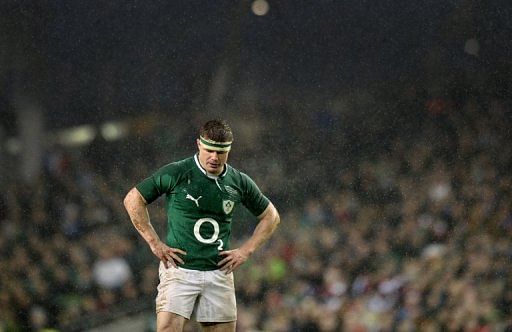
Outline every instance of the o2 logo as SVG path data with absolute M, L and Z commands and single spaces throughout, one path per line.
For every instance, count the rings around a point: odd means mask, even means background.
M 217 241 L 219 242 L 219 246 L 216 248 L 220 251 L 223 250 L 223 245 L 224 245 L 222 240 L 218 238 L 219 234 L 219 225 L 217 221 L 211 218 L 202 218 L 197 220 L 194 226 L 194 235 L 199 242 L 207 244 L 215 243 Z M 200 234 L 200 230 L 201 226 L 205 223 L 210 223 L 213 227 L 214 231 L 211 237 L 209 238 L 205 238 Z

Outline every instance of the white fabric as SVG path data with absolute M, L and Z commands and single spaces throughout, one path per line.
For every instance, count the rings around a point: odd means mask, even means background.
M 158 293 L 156 299 L 156 313 L 162 311 L 175 313 L 188 319 L 192 319 L 201 322 L 228 322 L 236 320 L 236 303 L 233 273 L 227 274 L 220 270 L 206 271 L 201 271 L 170 267 L 166 270 L 164 264 L 160 263 L 159 273 L 160 281 L 158 288 Z

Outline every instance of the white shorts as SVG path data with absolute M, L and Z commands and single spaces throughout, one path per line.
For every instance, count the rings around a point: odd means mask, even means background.
M 236 312 L 237 314 L 233 273 L 227 274 L 219 270 L 205 271 L 201 271 L 170 267 L 166 269 L 162 262 L 160 262 L 159 273 L 160 282 L 157 289 L 158 293 L 156 299 L 156 313 L 162 311 L 175 313 L 188 319 L 192 319 L 198 322 L 228 322 L 237 320 Z

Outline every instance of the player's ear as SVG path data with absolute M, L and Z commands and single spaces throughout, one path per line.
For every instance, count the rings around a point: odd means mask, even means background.
M 201 145 L 199 144 L 201 144 L 199 139 L 196 139 L 196 143 L 199 150 L 200 148 Z

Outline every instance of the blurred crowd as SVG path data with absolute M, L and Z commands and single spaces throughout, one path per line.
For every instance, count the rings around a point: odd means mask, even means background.
M 387 147 L 371 157 L 364 156 L 345 168 L 335 156 L 325 154 L 302 174 L 308 179 L 322 173 L 322 163 L 335 163 L 339 168 L 338 173 L 327 179 L 332 184 L 312 194 L 304 190 L 305 202 L 297 207 L 286 206 L 281 230 L 271 244 L 254 263 L 238 272 L 241 331 L 255 330 L 276 331 L 503 331 L 512 329 L 512 240 L 512 191 L 510 132 L 511 117 L 510 106 L 496 98 L 479 100 L 471 99 L 461 103 L 444 99 L 441 106 L 431 109 L 431 101 L 426 104 L 422 123 L 413 134 L 395 136 Z
M 121 201 L 130 187 L 168 162 L 192 155 L 199 124 L 212 117 L 224 117 L 234 128 L 235 140 L 229 163 L 249 174 L 280 210 L 282 223 L 275 236 L 235 273 L 238 298 L 238 331 L 470 331 L 512 331 L 512 100 L 509 11 L 499 3 L 470 0 L 421 5 L 414 3 L 374 6 L 356 1 L 344 3 L 336 10 L 310 4 L 329 14 L 324 22 L 290 0 L 272 4 L 275 21 L 233 19 L 223 25 L 229 3 L 184 7 L 171 3 L 173 16 L 156 5 L 100 6 L 80 2 L 80 6 L 12 2 L 0 12 L 3 50 L 0 54 L 0 185 L 0 331 L 81 331 L 133 313 L 148 312 L 148 332 L 153 328 L 158 262 L 130 222 Z M 17 111 L 25 93 L 48 110 L 45 121 L 56 124 L 127 118 L 129 136 L 117 141 L 105 141 L 100 137 L 80 148 L 46 144 L 40 176 L 29 183 L 19 173 L 21 157 L 4 152 L 4 138 L 18 135 Z M 254 229 L 254 218 L 241 211 L 233 226 L 234 245 L 242 242 Z M 166 218 L 161 199 L 149 207 L 154 226 L 163 237 Z M 83 15 L 93 6 L 95 15 Z M 131 19 L 119 19 L 117 11 Z
M 399 109 L 377 120 L 362 110 L 366 96 L 313 104 L 276 98 L 257 105 L 257 112 L 243 113 L 226 110 L 225 116 L 235 130 L 235 143 L 229 162 L 250 174 L 281 211 L 282 224 L 273 238 L 235 273 L 238 298 L 238 331 L 493 331 L 512 330 L 512 175 L 511 116 L 510 99 L 487 95 L 459 98 L 452 96 L 423 97 L 420 93 L 408 91 L 400 100 Z M 129 137 L 112 143 L 97 139 L 87 146 L 73 149 L 54 146 L 45 151 L 44 170 L 36 183 L 26 184 L 15 177 L 9 178 L 0 197 L 0 331 L 81 330 L 127 312 L 153 310 L 158 262 L 129 221 L 122 205 L 123 196 L 134 184 L 165 163 L 191 155 L 195 151 L 194 140 L 203 115 L 197 111 L 181 122 L 160 113 L 142 119 Z M 234 246 L 250 234 L 255 221 L 242 213 L 234 226 Z M 162 235 L 165 230 L 165 212 L 160 200 L 149 207 L 153 223 Z M 374 95 L 374 106 L 383 101 Z

